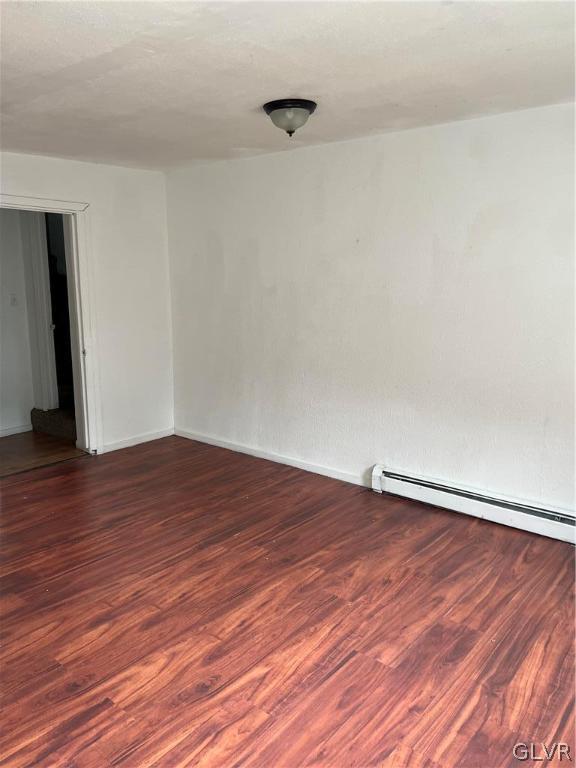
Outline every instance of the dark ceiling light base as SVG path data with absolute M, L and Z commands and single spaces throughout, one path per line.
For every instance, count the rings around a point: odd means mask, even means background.
M 317 105 L 314 101 L 296 98 L 289 98 L 270 101 L 262 106 L 264 111 L 268 114 L 275 125 L 285 131 L 291 137 L 297 129 L 301 127 L 305 124 L 309 117 L 315 110 Z

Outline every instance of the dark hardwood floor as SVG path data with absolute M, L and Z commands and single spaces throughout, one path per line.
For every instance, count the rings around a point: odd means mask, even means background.
M 523 765 L 512 755 L 513 744 L 567 742 L 574 759 L 574 550 L 570 545 L 393 497 L 378 496 L 365 489 L 262 460 L 174 437 L 94 458 L 83 458 L 3 479 L 2 673 L 3 713 L 0 765 L 81 768 L 207 767 L 313 768 L 494 768 Z
M 0 438 L 0 478 L 16 473 L 70 459 L 85 456 L 84 452 L 76 448 L 75 442 L 40 432 L 29 431 Z

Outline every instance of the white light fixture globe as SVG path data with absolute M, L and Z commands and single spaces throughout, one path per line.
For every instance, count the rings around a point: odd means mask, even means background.
M 263 105 L 263 109 L 270 117 L 275 126 L 283 130 L 291 137 L 297 129 L 303 126 L 316 108 L 317 104 L 313 101 L 302 99 L 293 98 L 287 99 L 274 100 Z

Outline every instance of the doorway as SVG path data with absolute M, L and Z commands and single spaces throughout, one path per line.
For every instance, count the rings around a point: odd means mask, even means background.
M 8 209 L 0 209 L 0 310 L 2 325 L 0 336 L 0 474 L 4 476 L 36 467 L 84 455 L 84 445 L 78 441 L 76 391 L 80 391 L 79 366 L 74 354 L 73 337 L 79 335 L 72 326 L 76 315 L 72 311 L 70 270 L 71 254 L 67 253 L 67 230 L 71 229 L 70 214 Z
M 34 431 L 41 432 L 76 443 L 76 435 L 73 370 L 68 287 L 68 274 L 65 249 L 64 226 L 64 214 L 54 213 L 43 213 L 46 235 L 46 254 L 48 269 L 48 285 L 55 374 L 56 379 L 57 407 L 45 410 L 35 407 L 32 411 L 31 423 Z

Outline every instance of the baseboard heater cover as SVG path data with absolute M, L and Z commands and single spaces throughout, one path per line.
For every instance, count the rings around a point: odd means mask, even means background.
M 430 480 L 406 475 L 388 469 L 380 464 L 373 466 L 372 477 L 372 490 L 379 493 L 385 492 L 409 498 L 452 510 L 576 544 L 576 518 L 568 512 L 561 510 L 547 509 L 522 503 L 481 494 L 473 491 L 447 485 Z

